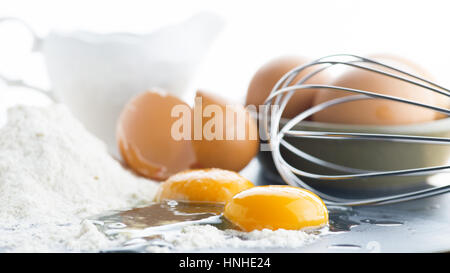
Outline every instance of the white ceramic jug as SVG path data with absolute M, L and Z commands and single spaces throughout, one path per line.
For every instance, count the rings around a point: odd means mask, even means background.
M 49 95 L 56 100 L 66 104 L 77 118 L 83 122 L 87 129 L 106 142 L 112 154 L 117 155 L 115 135 L 116 121 L 125 103 L 132 97 L 139 93 L 154 87 L 162 88 L 175 95 L 182 97 L 195 73 L 196 69 L 213 41 L 224 25 L 223 20 L 219 17 L 210 13 L 200 13 L 181 23 L 164 27 L 151 33 L 140 35 L 125 33 L 99 34 L 79 31 L 67 33 L 52 32 L 45 38 L 38 38 L 29 26 L 25 25 L 35 37 L 34 50 L 43 54 L 52 88 Z M 8 80 L 0 75 L 0 79 L 16 85 L 27 85 L 23 82 Z M 2 18 L 0 22 L 10 20 L 21 21 L 15 18 Z

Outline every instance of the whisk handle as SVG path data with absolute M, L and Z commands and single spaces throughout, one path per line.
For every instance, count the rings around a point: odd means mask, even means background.
M 42 40 L 36 33 L 32 27 L 24 21 L 18 18 L 12 17 L 0 17 L 0 24 L 8 22 L 12 22 L 17 23 L 24 27 L 29 33 L 33 37 L 33 41 L 31 49 L 32 52 L 39 52 L 41 49 Z M 11 86 L 29 88 L 49 96 L 52 100 L 56 101 L 56 99 L 51 91 L 27 83 L 21 79 L 12 79 L 4 75 L 0 74 L 0 80 L 4 82 L 6 85 Z

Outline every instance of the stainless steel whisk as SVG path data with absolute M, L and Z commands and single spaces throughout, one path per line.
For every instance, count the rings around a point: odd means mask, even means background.
M 417 199 L 444 193 L 450 191 L 450 185 L 433 187 L 425 189 L 412 191 L 400 194 L 390 194 L 375 198 L 360 198 L 352 199 L 337 197 L 314 188 L 303 181 L 302 177 L 317 179 L 332 183 L 340 180 L 357 179 L 374 177 L 407 176 L 441 173 L 450 170 L 450 165 L 405 169 L 390 171 L 376 171 L 357 169 L 333 163 L 313 156 L 302 151 L 286 141 L 284 137 L 307 138 L 336 139 L 350 141 L 360 139 L 375 141 L 379 140 L 415 143 L 450 144 L 450 138 L 383 134 L 332 132 L 323 132 L 299 130 L 293 130 L 294 126 L 314 114 L 331 106 L 352 101 L 372 99 L 385 99 L 427 108 L 450 116 L 450 110 L 398 97 L 380 94 L 362 90 L 322 84 L 304 84 L 307 80 L 319 73 L 336 65 L 342 65 L 362 69 L 390 77 L 450 97 L 450 90 L 422 78 L 374 60 L 350 54 L 338 54 L 321 58 L 292 70 L 284 75 L 276 84 L 266 102 L 266 106 L 274 105 L 279 107 L 265 107 L 262 113 L 264 132 L 267 136 L 275 166 L 282 178 L 287 184 L 307 189 L 319 195 L 327 205 L 338 205 L 351 206 L 385 204 Z M 289 121 L 280 128 L 280 122 L 283 111 L 294 92 L 301 92 L 302 89 L 320 89 L 341 90 L 355 93 L 355 95 L 343 97 L 321 103 L 304 111 Z M 285 148 L 296 155 L 321 166 L 346 173 L 342 175 L 326 175 L 308 172 L 297 168 L 289 164 L 280 152 L 280 146 Z M 295 77 L 301 72 L 309 67 L 316 69 L 291 85 Z

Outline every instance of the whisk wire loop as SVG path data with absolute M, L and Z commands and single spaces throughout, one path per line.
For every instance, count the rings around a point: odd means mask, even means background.
M 316 75 L 336 65 L 341 65 L 363 70 L 399 80 L 422 88 L 426 91 L 434 92 L 445 96 L 450 97 L 450 90 L 428 80 L 380 62 L 371 59 L 349 54 L 337 54 L 320 58 L 310 63 L 294 68 L 283 76 L 275 85 L 265 103 L 266 107 L 262 110 L 263 131 L 268 139 L 275 166 L 282 178 L 287 184 L 304 188 L 318 194 L 329 205 L 345 205 L 349 206 L 385 204 L 417 199 L 444 193 L 450 191 L 450 185 L 439 186 L 397 194 L 390 194 L 375 198 L 357 198 L 353 199 L 343 198 L 319 190 L 302 181 L 302 177 L 317 179 L 331 183 L 346 183 L 342 180 L 350 180 L 374 177 L 428 175 L 450 171 L 450 165 L 383 171 L 359 169 L 330 162 L 316 157 L 305 152 L 286 141 L 285 137 L 307 139 L 344 140 L 342 141 L 361 140 L 418 143 L 445 145 L 450 143 L 450 138 L 387 134 L 375 134 L 352 132 L 322 132 L 292 129 L 298 124 L 314 114 L 334 105 L 361 100 L 384 99 L 425 108 L 450 116 L 450 110 L 408 99 L 363 90 L 330 85 L 304 83 Z M 342 97 L 321 103 L 306 110 L 288 121 L 280 128 L 282 114 L 292 95 L 305 89 L 312 90 L 324 89 L 346 91 L 356 95 Z M 281 146 L 298 156 L 317 165 L 343 173 L 329 175 L 313 173 L 298 169 L 287 162 L 280 151 Z M 294 79 L 306 69 L 313 70 L 294 83 Z M 378 69 L 373 66 L 383 68 Z

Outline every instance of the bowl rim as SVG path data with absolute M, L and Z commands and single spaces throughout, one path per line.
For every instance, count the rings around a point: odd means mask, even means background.
M 349 131 L 362 132 L 385 133 L 396 134 L 419 135 L 432 135 L 446 133 L 450 133 L 450 117 L 419 123 L 396 125 L 368 125 L 333 123 L 320 122 L 305 120 L 294 126 L 294 129 L 306 128 L 331 131 L 332 130 Z M 281 118 L 280 123 L 282 125 L 286 124 L 291 119 L 285 118 Z M 260 115 L 258 115 L 258 119 L 260 119 Z
M 441 119 L 425 122 L 411 124 L 397 125 L 364 125 L 335 123 L 331 123 L 312 121 L 303 121 L 294 128 L 302 127 L 306 127 L 320 129 L 322 130 L 325 129 L 343 130 L 347 131 L 352 130 L 359 131 L 361 130 L 371 132 L 379 132 L 395 134 L 395 133 L 402 134 L 429 134 L 446 132 L 450 132 L 450 117 Z M 284 118 L 280 123 L 284 124 L 289 120 Z

